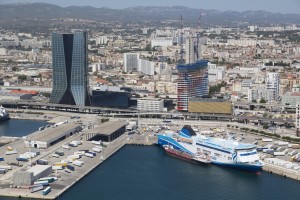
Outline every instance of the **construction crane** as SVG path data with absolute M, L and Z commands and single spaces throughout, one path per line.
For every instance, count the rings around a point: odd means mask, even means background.
M 198 23 L 196 29 L 196 43 L 194 47 L 195 48 L 194 52 L 197 59 L 198 60 L 200 60 L 200 55 L 199 51 L 200 51 L 199 47 L 201 35 L 200 35 L 201 19 L 201 13 L 199 14 Z
M 181 13 L 181 18 L 180 22 L 181 26 L 180 41 L 180 58 L 179 62 L 181 65 L 184 61 L 183 56 L 184 51 L 183 48 L 183 18 Z

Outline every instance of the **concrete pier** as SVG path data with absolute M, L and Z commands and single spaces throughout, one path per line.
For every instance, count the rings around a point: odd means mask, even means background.
M 296 180 L 300 180 L 300 173 L 293 170 L 282 167 L 268 163 L 265 162 L 265 164 L 263 168 L 263 170 L 267 172 L 272 173 L 285 177 L 290 178 Z

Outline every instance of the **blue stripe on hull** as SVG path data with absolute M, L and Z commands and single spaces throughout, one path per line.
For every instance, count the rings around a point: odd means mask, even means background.
M 165 145 L 172 145 L 174 149 L 178 150 L 183 151 L 189 154 L 194 155 L 194 154 L 185 148 L 173 139 L 168 137 L 159 135 L 158 138 L 158 145 L 162 146 Z
M 213 164 L 224 167 L 227 167 L 236 169 L 246 171 L 253 172 L 257 172 L 262 170 L 262 166 L 249 165 L 243 164 L 233 164 L 223 163 L 217 162 L 213 162 Z

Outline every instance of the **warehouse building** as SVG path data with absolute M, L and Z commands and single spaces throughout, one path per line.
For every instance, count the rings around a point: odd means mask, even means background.
M 13 93 L 9 91 L 0 91 L 0 100 L 20 101 L 21 100 L 31 100 L 32 98 L 32 94 L 15 93 Z
M 13 176 L 13 181 L 15 186 L 29 186 L 33 184 L 33 182 L 34 182 L 41 178 L 49 176 L 52 172 L 52 166 L 50 165 L 36 165 L 30 168 L 25 171 L 19 171 L 14 173 Z
M 82 130 L 82 129 L 81 125 L 74 123 L 66 123 L 56 126 L 52 126 L 43 130 L 38 132 L 38 134 L 33 134 L 33 136 L 28 138 L 26 142 L 25 143 L 25 147 L 30 147 L 28 146 L 35 148 L 44 149 L 49 147 L 53 145 Z
M 232 113 L 232 104 L 230 101 L 223 99 L 202 98 L 201 98 L 193 98 L 189 100 L 188 105 L 188 111 L 192 113 L 196 113 L 215 114 L 226 114 L 231 115 Z
M 114 121 L 110 122 L 107 122 L 99 126 L 84 132 L 84 134 L 83 136 L 85 140 L 95 140 L 99 141 L 100 140 L 104 142 L 112 142 L 123 134 L 125 133 L 127 123 L 119 121 Z

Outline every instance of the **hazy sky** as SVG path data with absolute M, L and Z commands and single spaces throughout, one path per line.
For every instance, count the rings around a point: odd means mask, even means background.
M 248 10 L 264 10 L 273 12 L 290 13 L 295 13 L 300 14 L 300 0 L 26 0 L 22 1 L 18 0 L 0 0 L 0 3 L 4 3 L 27 2 L 31 3 L 34 2 L 44 2 L 54 4 L 61 6 L 79 5 L 82 6 L 88 5 L 96 7 L 124 8 L 128 7 L 137 6 L 172 6 L 176 5 L 187 6 L 193 8 L 214 9 L 222 11 L 229 10 L 243 11 Z

